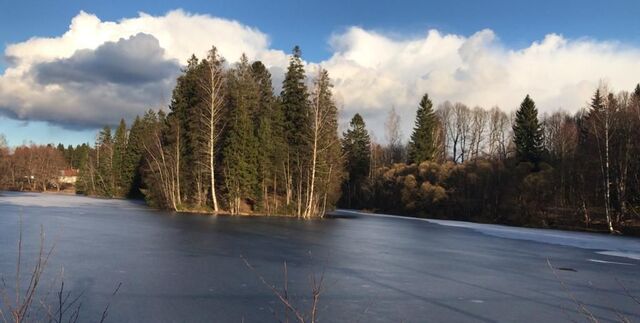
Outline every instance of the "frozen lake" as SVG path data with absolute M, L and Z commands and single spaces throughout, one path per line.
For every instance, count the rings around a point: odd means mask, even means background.
M 46 272 L 48 282 L 64 268 L 65 285 L 75 293 L 84 291 L 81 321 L 97 321 L 114 288 L 121 282 L 123 286 L 112 301 L 107 322 L 254 322 L 277 321 L 273 311 L 282 319 L 282 305 L 240 258 L 245 257 L 266 280 L 282 287 L 282 263 L 288 262 L 289 293 L 294 303 L 303 308 L 308 305 L 311 292 L 308 274 L 325 272 L 325 288 L 320 300 L 319 317 L 321 322 L 378 322 L 467 321 L 495 322 L 586 321 L 571 295 L 603 322 L 619 321 L 618 313 L 634 321 L 640 321 L 640 305 L 627 296 L 622 284 L 633 295 L 640 296 L 640 239 L 550 230 L 524 229 L 450 221 L 433 221 L 369 215 L 350 211 L 340 211 L 335 218 L 308 221 L 271 217 L 218 217 L 175 214 L 151 210 L 138 202 L 57 195 L 22 193 L 0 193 L 0 274 L 11 279 L 15 272 L 20 215 L 23 219 L 24 259 L 34 259 L 38 244 L 40 226 L 44 228 L 48 244 L 55 242 L 55 250 Z M 556 268 L 566 290 L 547 265 L 547 258 Z

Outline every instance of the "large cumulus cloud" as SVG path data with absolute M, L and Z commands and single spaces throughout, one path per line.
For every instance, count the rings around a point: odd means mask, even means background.
M 84 49 L 76 51 L 71 57 L 38 64 L 33 67 L 33 71 L 38 82 L 42 84 L 71 83 L 89 83 L 88 85 L 107 83 L 113 83 L 127 85 L 137 85 L 156 82 L 174 76 L 179 69 L 178 61 L 164 59 L 164 49 L 161 48 L 157 39 L 151 35 L 141 33 L 126 39 L 121 39 L 116 42 L 106 42 L 94 50 Z
M 472 35 L 446 34 L 436 30 L 430 30 L 416 36 L 400 38 L 354 26 L 332 36 L 329 40 L 333 53 L 326 61 L 306 63 L 310 76 L 319 65 L 327 68 L 334 81 L 337 100 L 343 107 L 343 121 L 357 111 L 364 115 L 370 127 L 381 134 L 387 110 L 395 106 L 402 116 L 404 133 L 409 134 L 417 103 L 423 93 L 428 92 L 436 103 L 446 100 L 458 101 L 487 108 L 497 105 L 506 110 L 514 110 L 526 94 L 531 94 L 543 113 L 561 108 L 573 112 L 583 107 L 600 80 L 606 80 L 613 89 L 631 89 L 640 79 L 640 49 L 616 42 L 587 39 L 568 39 L 553 33 L 522 48 L 510 48 L 502 43 L 492 30 L 482 30 Z M 81 125 L 91 127 L 105 123 L 114 123 L 122 116 L 129 118 L 147 109 L 167 106 L 175 77 L 192 52 L 202 58 L 213 43 L 225 57 L 233 63 L 244 51 L 250 58 L 262 60 L 271 70 L 276 88 L 288 61 L 285 51 L 271 48 L 268 35 L 239 22 L 205 15 L 191 14 L 176 10 L 161 16 L 141 15 L 117 21 L 102 21 L 96 16 L 82 12 L 73 19 L 67 32 L 56 38 L 35 38 L 7 46 L 5 53 L 9 66 L 0 77 L 0 112 L 19 119 L 42 120 L 65 125 Z
M 193 53 L 202 58 L 214 43 L 222 55 L 232 60 L 237 60 L 243 52 L 253 58 L 262 60 L 271 67 L 286 66 L 287 59 L 283 51 L 270 50 L 268 36 L 259 31 L 234 21 L 203 15 L 196 15 L 177 10 L 155 17 L 141 13 L 138 17 L 116 21 L 102 21 L 94 15 L 82 12 L 73 18 L 68 31 L 59 37 L 45 38 L 34 37 L 24 42 L 8 45 L 5 51 L 5 56 L 9 66 L 0 76 L 0 113 L 16 119 L 45 121 L 70 128 L 92 128 L 107 124 L 116 124 L 121 117 L 130 119 L 150 108 L 158 109 L 167 105 L 180 68 Z
M 398 39 L 375 32 L 353 27 L 343 33 L 334 35 L 330 42 L 334 51 L 333 56 L 322 64 L 329 70 L 344 101 L 346 115 L 364 110 L 373 128 L 381 133 L 387 110 L 394 105 L 401 116 L 405 134 L 409 133 L 418 103 L 423 93 L 428 92 L 436 104 L 445 100 L 458 101 L 474 106 L 489 108 L 496 105 L 507 111 L 514 111 L 526 94 L 531 94 L 542 113 L 560 109 L 575 112 L 584 106 L 601 80 L 608 82 L 610 87 L 620 90 L 631 90 L 640 79 L 640 49 L 609 41 L 597 41 L 588 39 L 568 40 L 557 34 L 551 34 L 527 47 L 518 49 L 506 48 L 491 30 L 482 30 L 468 37 L 430 30 L 426 34 L 408 39 Z

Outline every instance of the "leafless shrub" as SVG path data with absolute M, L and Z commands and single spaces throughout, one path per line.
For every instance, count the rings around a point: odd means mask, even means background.
M 287 264 L 285 261 L 283 267 L 284 280 L 282 289 L 277 288 L 274 284 L 268 282 L 249 262 L 243 255 L 241 258 L 247 267 L 255 273 L 263 285 L 270 289 L 272 292 L 284 306 L 285 310 L 285 315 L 284 322 L 289 323 L 289 312 L 293 315 L 295 321 L 302 323 L 308 322 L 313 323 L 317 322 L 318 312 L 318 307 L 320 296 L 324 290 L 324 281 L 325 271 L 323 270 L 319 277 L 315 273 L 311 273 L 309 277 L 311 288 L 312 301 L 310 309 L 306 312 L 299 307 L 295 305 L 290 297 L 288 289 L 288 275 Z M 275 316 L 277 314 L 273 311 Z M 278 319 L 281 323 L 283 321 Z
M 0 319 L 5 323 L 11 322 L 16 323 L 39 321 L 54 323 L 68 322 L 73 323 L 78 322 L 82 304 L 83 291 L 74 296 L 71 291 L 65 290 L 65 284 L 62 271 L 60 275 L 60 287 L 55 293 L 55 300 L 49 301 L 53 288 L 46 291 L 42 297 L 38 297 L 45 269 L 55 248 L 55 243 L 46 248 L 44 229 L 40 227 L 40 240 L 37 258 L 28 278 L 29 283 L 26 287 L 22 286 L 23 274 L 23 239 L 22 218 L 19 220 L 19 234 L 17 246 L 17 254 L 15 286 L 9 287 L 4 277 L 0 277 L 0 299 L 2 303 L 0 307 Z M 110 303 L 108 303 L 103 312 L 99 323 L 103 323 L 107 319 Z M 112 296 L 116 295 L 123 283 L 119 283 Z M 40 310 L 44 312 L 37 312 L 34 301 L 41 305 Z
M 3 301 L 4 307 L 0 308 L 0 316 L 5 323 L 11 321 L 17 323 L 24 322 L 29 315 L 32 308 L 33 302 L 41 280 L 44 271 L 55 246 L 53 245 L 47 250 L 45 250 L 45 242 L 44 231 L 42 226 L 40 232 L 40 243 L 37 260 L 32 270 L 29 279 L 29 283 L 23 294 L 21 285 L 22 275 L 22 249 L 23 241 L 22 218 L 20 218 L 19 225 L 18 252 L 17 257 L 15 286 L 14 298 L 9 294 L 6 280 L 2 277 L 1 281 L 2 285 L 0 292 Z

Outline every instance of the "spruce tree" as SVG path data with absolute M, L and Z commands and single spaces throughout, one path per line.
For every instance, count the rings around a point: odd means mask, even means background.
M 287 135 L 287 140 L 294 150 L 302 147 L 308 142 L 303 134 L 308 131 L 309 121 L 309 101 L 308 103 L 309 96 L 305 82 L 305 72 L 301 57 L 301 51 L 299 47 L 295 45 L 283 83 L 281 97 L 285 120 L 285 127 Z
M 286 194 L 286 202 L 287 206 L 293 206 L 292 212 L 302 216 L 303 208 L 303 196 L 304 192 L 303 187 L 305 181 L 303 166 L 307 162 L 309 147 L 309 128 L 310 124 L 309 101 L 309 96 L 305 82 L 305 73 L 302 61 L 300 48 L 296 46 L 293 51 L 283 83 L 281 95 L 281 106 L 283 114 L 283 118 L 284 134 L 287 142 L 285 172 Z
M 256 193 L 256 197 L 258 204 L 258 208 L 267 212 L 275 211 L 275 201 L 269 202 L 269 188 L 275 192 L 273 186 L 278 183 L 276 177 L 278 166 L 280 163 L 277 159 L 278 153 L 277 149 L 282 149 L 281 141 L 276 132 L 274 124 L 278 122 L 279 117 L 275 115 L 277 111 L 271 80 L 271 75 L 264 65 L 260 61 L 256 61 L 251 66 L 251 72 L 257 87 L 258 95 L 256 110 L 253 114 L 257 143 L 257 162 L 258 172 L 257 172 L 259 187 Z
M 636 115 L 640 117 L 640 84 L 638 84 L 632 94 L 631 97 L 629 105 L 631 111 L 635 113 Z M 640 131 L 640 130 L 639 128 L 638 130 L 636 126 L 636 131 Z M 640 121 L 640 119 L 637 120 Z
M 124 187 L 123 178 L 126 177 L 123 170 L 126 151 L 127 145 L 127 128 L 125 120 L 121 119 L 113 140 L 113 169 L 112 169 L 114 181 L 114 190 L 113 194 L 117 196 L 123 196 L 127 193 L 123 191 Z
M 96 154 L 97 174 L 96 178 L 97 194 L 107 197 L 112 197 L 114 194 L 113 160 L 113 140 L 110 126 L 105 126 L 99 134 L 96 146 Z
M 75 150 L 77 155 L 78 160 L 78 164 L 77 169 L 79 170 L 79 174 L 78 179 L 76 183 L 76 193 L 81 193 L 85 195 L 95 195 L 94 167 L 92 163 L 91 157 L 92 151 L 88 144 L 82 144 L 77 146 Z
M 348 176 L 345 182 L 343 191 L 346 196 L 346 201 L 344 201 L 347 207 L 360 207 L 365 202 L 362 192 L 370 171 L 371 151 L 371 141 L 364 120 L 359 114 L 355 114 L 351 121 L 348 130 L 343 134 L 342 145 L 343 154 L 345 157 L 345 165 Z
M 437 144 L 435 134 L 437 130 L 438 124 L 437 118 L 433 110 L 433 106 L 432 102 L 429 98 L 428 94 L 425 93 L 421 100 L 417 111 L 415 125 L 408 146 L 408 162 L 411 164 L 419 164 L 424 161 L 434 160 L 437 149 Z
M 122 175 L 121 179 L 123 194 L 133 198 L 142 197 L 139 189 L 141 185 L 141 177 L 140 170 L 144 148 L 143 144 L 144 136 L 144 126 L 139 116 L 136 116 L 130 130 L 122 165 Z
M 192 55 L 183 71 L 182 75 L 178 77 L 169 108 L 171 117 L 176 119 L 177 124 L 174 129 L 177 133 L 167 136 L 172 139 L 179 138 L 179 142 L 171 142 L 178 151 L 180 159 L 180 165 L 177 171 L 179 179 L 179 189 L 190 203 L 198 206 L 202 203 L 204 175 L 203 163 L 206 146 L 201 139 L 205 131 L 199 127 L 204 114 L 201 110 L 203 103 L 202 85 L 198 80 L 204 77 L 203 65 L 196 56 Z M 143 123 L 149 126 L 153 124 L 150 120 L 143 119 Z
M 84 143 L 81 145 L 77 145 L 75 149 L 74 150 L 76 156 L 75 158 L 77 159 L 77 163 L 75 167 L 78 169 L 82 169 L 88 162 L 89 164 L 89 154 L 91 150 L 91 149 L 88 144 Z
M 223 152 L 223 166 L 230 210 L 234 214 L 241 212 L 242 201 L 246 199 L 254 199 L 257 185 L 257 142 L 254 127 L 250 113 L 256 108 L 258 100 L 258 91 L 247 58 L 244 54 L 234 70 L 229 74 L 228 111 L 229 118 L 226 130 L 228 134 Z
M 65 151 L 65 158 L 68 162 L 71 168 L 76 169 L 78 169 L 77 162 L 77 155 L 75 150 L 73 146 L 72 145 L 68 145 Z
M 543 135 L 542 128 L 539 122 L 537 109 L 533 100 L 527 95 L 521 104 L 516 114 L 516 119 L 513 127 L 514 135 L 514 141 L 516 148 L 516 156 L 519 161 L 532 163 L 536 165 L 541 161 L 543 150 Z
M 64 145 L 61 143 L 59 143 L 56 148 L 62 155 L 66 157 L 66 153 Z

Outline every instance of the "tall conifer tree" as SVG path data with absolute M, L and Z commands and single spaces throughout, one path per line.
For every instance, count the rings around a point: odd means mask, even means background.
M 129 197 L 142 197 L 139 189 L 141 185 L 141 176 L 139 169 L 141 166 L 141 161 L 144 150 L 143 144 L 144 136 L 144 126 L 139 116 L 136 116 L 129 132 L 129 136 L 123 160 L 122 171 L 122 180 L 123 194 Z
M 228 108 L 229 112 L 227 129 L 228 135 L 223 153 L 223 165 L 230 209 L 235 215 L 241 211 L 242 199 L 254 199 L 257 183 L 257 144 L 254 127 L 250 112 L 256 109 L 258 102 L 258 91 L 247 57 L 243 54 L 240 61 L 229 76 Z
M 538 112 L 534 102 L 528 94 L 521 104 L 520 107 L 516 113 L 515 123 L 513 127 L 514 135 L 514 141 L 516 148 L 516 157 L 521 161 L 535 164 L 539 163 L 542 157 L 543 149 L 543 134 L 541 125 L 538 119 Z
M 121 119 L 113 140 L 113 167 L 114 189 L 114 195 L 119 196 L 126 196 L 124 179 L 126 176 L 124 173 L 124 165 L 126 156 L 127 142 L 127 128 L 125 120 Z
M 345 157 L 345 165 L 348 176 L 344 183 L 343 193 L 345 197 L 344 201 L 347 207 L 359 207 L 364 198 L 362 191 L 370 171 L 371 151 L 371 141 L 364 120 L 359 114 L 355 114 L 351 121 L 348 129 L 343 135 L 342 144 L 343 154 Z
M 176 119 L 173 129 L 175 133 L 166 136 L 177 142 L 171 142 L 180 156 L 177 170 L 178 184 L 178 199 L 181 200 L 181 195 L 185 197 L 188 202 L 198 205 L 202 203 L 203 195 L 202 189 L 203 175 L 203 169 L 199 154 L 205 149 L 199 139 L 202 133 L 198 126 L 202 114 L 198 109 L 202 104 L 202 98 L 201 87 L 198 81 L 198 74 L 200 62 L 196 56 L 192 55 L 183 71 L 182 75 L 178 77 L 172 96 L 169 117 Z M 156 123 L 144 118 L 143 124 L 150 126 Z
M 301 216 L 303 209 L 304 163 L 305 165 L 309 145 L 308 136 L 310 122 L 309 117 L 309 97 L 305 81 L 305 73 L 302 61 L 300 48 L 295 45 L 283 83 L 281 97 L 285 135 L 288 144 L 285 169 L 286 179 L 286 202 L 289 207 L 295 201 L 294 212 Z
M 277 180 L 279 166 L 281 162 L 280 158 L 283 147 L 280 127 L 281 123 L 281 117 L 274 97 L 270 73 L 260 61 L 256 61 L 251 66 L 251 71 L 257 87 L 258 95 L 257 107 L 253 116 L 256 134 L 257 144 L 257 153 L 258 181 L 260 186 L 256 193 L 259 208 L 267 212 L 276 211 L 276 199 L 269 199 L 269 190 L 276 194 L 278 179 Z
M 435 137 L 438 125 L 437 118 L 433 110 L 433 105 L 427 93 L 425 93 L 421 100 L 417 111 L 415 124 L 408 147 L 408 162 L 411 163 L 419 164 L 424 161 L 434 159 L 437 149 L 437 141 Z
M 114 184 L 113 161 L 113 141 L 111 128 L 109 126 L 105 126 L 99 134 L 96 146 L 96 156 L 97 172 L 95 180 L 97 184 L 96 186 L 100 195 L 110 197 L 114 197 Z

